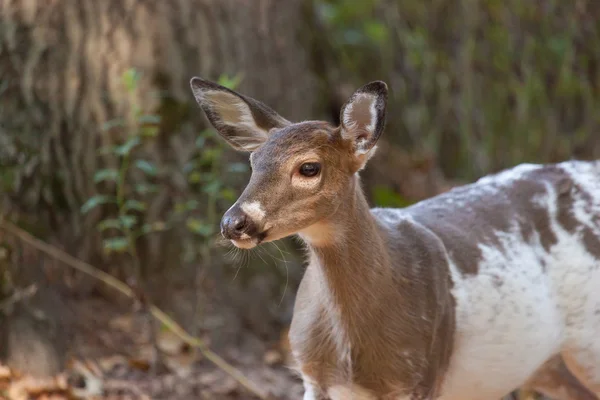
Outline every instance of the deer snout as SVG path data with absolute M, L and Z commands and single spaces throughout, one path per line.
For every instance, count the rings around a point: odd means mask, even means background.
M 223 237 L 229 240 L 249 239 L 256 235 L 257 231 L 256 223 L 239 207 L 234 207 L 225 213 L 221 221 L 221 233 Z

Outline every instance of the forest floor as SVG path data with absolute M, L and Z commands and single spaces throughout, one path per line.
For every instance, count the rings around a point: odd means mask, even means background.
M 0 365 L 0 399 L 14 400 L 115 399 L 225 400 L 257 399 L 231 376 L 185 344 L 179 337 L 165 329 L 158 332 L 156 342 L 162 351 L 163 367 L 158 371 L 152 371 L 151 364 L 153 349 L 146 316 L 134 311 L 121 309 L 101 298 L 90 298 L 77 302 L 75 308 L 77 323 L 67 370 L 55 377 L 45 379 L 28 376 Z M 282 340 L 271 342 L 259 339 L 250 332 L 243 332 L 241 341 L 219 349 L 219 355 L 240 371 L 252 383 L 270 395 L 272 399 L 289 400 L 302 398 L 302 384 L 286 366 L 288 354 L 286 334 L 282 333 Z

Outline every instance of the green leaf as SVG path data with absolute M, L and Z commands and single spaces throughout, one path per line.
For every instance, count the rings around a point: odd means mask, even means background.
M 141 107 L 137 104 L 133 104 L 132 108 L 131 113 L 134 119 L 137 118 L 142 115 L 142 111 Z
M 243 75 L 240 72 L 233 77 L 229 77 L 228 75 L 224 74 L 221 75 L 218 80 L 218 83 L 223 86 L 229 89 L 234 90 L 238 87 L 242 80 Z
M 201 220 L 197 218 L 188 218 L 186 222 L 187 228 L 193 233 L 205 237 L 211 236 L 214 232 L 212 226 L 205 223 Z
M 221 187 L 221 182 L 216 180 L 211 182 L 210 182 L 203 186 L 202 190 L 206 193 L 210 194 L 214 194 L 218 193 Z
M 126 237 L 116 237 L 112 238 L 108 238 L 103 240 L 103 247 L 106 252 L 109 253 L 113 252 L 120 253 L 126 252 L 129 248 L 129 242 Z
M 159 115 L 142 115 L 138 118 L 138 122 L 141 124 L 160 124 L 161 120 L 161 116 Z
M 126 201 L 124 205 L 124 209 L 127 210 L 144 211 L 146 208 L 146 204 L 140 201 L 132 199 Z
M 158 172 L 158 169 L 154 163 L 146 160 L 139 159 L 135 161 L 135 166 L 141 170 L 148 175 L 152 176 L 156 176 Z
M 131 136 L 126 142 L 121 145 L 115 147 L 114 152 L 115 150 L 115 153 L 121 156 L 128 155 L 134 147 L 135 147 L 141 143 L 140 138 L 136 136 Z
M 195 142 L 195 146 L 200 149 L 203 148 L 206 142 L 206 138 L 203 136 L 198 136 Z
M 236 196 L 235 192 L 230 188 L 224 188 L 221 190 L 220 197 L 226 200 L 231 201 L 235 200 Z
M 131 229 L 135 224 L 137 221 L 137 217 L 130 215 L 122 215 L 118 218 L 122 226 L 127 229 Z
M 140 134 L 145 137 L 155 137 L 157 136 L 159 132 L 159 128 L 156 126 L 143 126 L 140 130 Z
M 199 206 L 199 201 L 197 200 L 190 200 L 185 203 L 186 210 L 193 210 L 198 208 Z
M 404 207 L 408 206 L 412 203 L 403 197 L 398 194 L 388 187 L 384 186 L 376 186 L 373 193 L 374 201 L 377 206 L 384 207 Z
M 121 222 L 117 219 L 106 219 L 97 224 L 97 229 L 100 231 L 104 231 L 108 229 L 117 229 L 121 230 L 122 226 L 121 227 Z
M 388 37 L 388 29 L 385 25 L 380 22 L 376 21 L 368 21 L 363 26 L 365 33 L 369 39 L 373 42 L 377 44 L 383 43 Z
M 95 173 L 93 178 L 95 183 L 99 183 L 105 181 L 118 181 L 119 179 L 119 173 L 117 170 L 111 169 L 101 169 L 103 170 L 99 170 Z
M 122 118 L 118 118 L 116 119 L 110 120 L 103 123 L 102 127 L 102 131 L 108 131 L 116 127 L 122 127 L 126 124 Z
M 86 213 L 101 204 L 114 203 L 116 200 L 115 196 L 98 195 L 90 198 L 82 205 L 81 210 L 82 213 Z
M 191 183 L 199 183 L 202 179 L 202 175 L 200 172 L 196 171 L 193 171 L 188 177 L 188 181 Z
M 220 148 L 212 147 L 214 148 L 207 149 L 203 151 L 201 156 L 204 161 L 207 161 L 212 163 L 217 162 L 220 158 L 222 154 L 223 150 Z
M 139 183 L 134 186 L 136 192 L 143 195 L 151 193 L 155 193 L 158 192 L 158 186 L 153 184 L 141 183 Z
M 175 213 L 180 214 L 184 212 L 197 209 L 199 206 L 199 202 L 196 200 L 189 200 L 185 202 L 179 202 L 175 204 Z
M 167 226 L 166 222 L 158 221 L 150 224 L 144 224 L 141 229 L 141 234 L 147 234 L 149 233 L 162 231 L 166 230 L 168 226 Z
M 105 146 L 103 146 L 98 150 L 98 154 L 104 155 L 113 154 L 115 151 L 115 146 L 109 145 Z
M 215 139 L 219 136 L 216 130 L 212 128 L 210 128 L 202 131 L 201 131 L 199 135 L 205 138 L 214 139 Z
M 139 81 L 141 77 L 141 75 L 136 69 L 132 68 L 131 68 L 124 72 L 122 79 L 123 83 L 128 91 L 131 92 L 135 90 Z

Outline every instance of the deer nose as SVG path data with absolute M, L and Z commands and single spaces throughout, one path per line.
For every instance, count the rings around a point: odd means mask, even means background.
M 234 208 L 225 213 L 221 221 L 221 233 L 223 237 L 230 240 L 233 239 L 240 239 L 244 233 L 245 234 L 251 237 L 256 231 L 254 222 L 240 209 Z

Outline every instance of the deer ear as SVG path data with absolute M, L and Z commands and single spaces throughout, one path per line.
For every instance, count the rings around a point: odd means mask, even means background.
M 342 107 L 340 119 L 341 123 L 341 133 L 344 139 L 351 140 L 354 144 L 355 154 L 365 163 L 372 153 L 385 125 L 385 118 L 387 98 L 387 85 L 381 81 L 375 81 L 365 85 L 356 91 Z
M 254 151 L 265 142 L 271 129 L 284 127 L 291 123 L 263 103 L 259 101 L 243 95 L 218 84 L 195 76 L 190 82 L 191 88 L 197 102 L 206 114 L 208 119 L 221 136 L 235 149 L 241 151 Z

